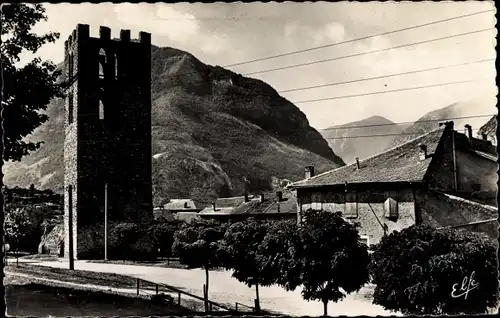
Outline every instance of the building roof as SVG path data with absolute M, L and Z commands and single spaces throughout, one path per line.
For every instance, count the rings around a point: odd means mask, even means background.
M 282 191 L 282 201 L 278 202 L 276 194 L 275 192 L 264 193 L 264 201 L 261 202 L 260 195 L 249 195 L 249 202 L 245 202 L 244 196 L 228 198 L 220 198 L 215 202 L 216 208 L 214 211 L 213 206 L 207 207 L 199 213 L 200 216 L 221 215 L 248 215 L 275 214 L 292 214 L 297 212 L 296 197 L 288 190 Z
M 291 184 L 290 188 L 314 187 L 321 186 L 351 183 L 392 182 L 422 181 L 432 160 L 431 156 L 424 160 L 419 160 L 420 149 L 420 145 L 423 144 L 427 146 L 427 152 L 430 156 L 436 151 L 446 127 L 442 127 L 381 153 L 365 159 L 359 160 L 360 169 L 357 168 L 357 163 L 355 163 L 337 168 L 307 179 L 302 180 Z
M 166 203 L 163 207 L 164 209 L 172 211 L 184 211 L 201 210 L 205 207 L 191 199 L 171 199 L 170 202 Z

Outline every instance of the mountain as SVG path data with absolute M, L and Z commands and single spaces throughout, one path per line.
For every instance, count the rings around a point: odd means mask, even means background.
M 293 104 L 281 96 L 269 85 L 257 79 L 246 78 L 217 66 L 206 65 L 189 53 L 169 47 L 161 48 L 152 46 L 152 134 L 154 198 L 157 203 L 167 198 L 190 198 L 207 202 L 217 197 L 241 194 L 246 189 L 253 192 L 271 189 L 273 180 L 280 179 L 298 180 L 304 177 L 304 166 L 315 165 L 318 173 L 343 165 L 343 160 L 333 152 L 317 130 L 311 127 L 305 115 Z M 30 139 L 45 141 L 40 149 L 23 159 L 21 163 L 8 163 L 4 166 L 5 184 L 26 187 L 33 183 L 39 189 L 49 188 L 60 192 L 63 185 L 64 106 L 62 100 L 53 100 L 46 111 L 51 118 L 33 133 Z
M 415 138 L 422 134 L 429 132 L 439 127 L 439 123 L 450 120 L 454 121 L 455 130 L 460 131 L 465 131 L 464 125 L 470 124 L 474 132 L 477 132 L 481 126 L 487 122 L 490 115 L 497 112 L 494 102 L 488 101 L 485 99 L 477 99 L 464 102 L 458 102 L 437 110 L 432 111 L 419 118 L 415 123 L 404 130 L 401 135 L 395 137 L 387 148 L 395 147 L 400 144 Z M 477 116 L 479 115 L 487 115 L 489 116 L 463 118 L 470 116 Z
M 398 125 L 384 117 L 378 116 L 373 116 L 362 120 L 341 125 L 329 127 L 320 131 L 322 135 L 327 141 L 333 151 L 338 155 L 347 163 L 353 162 L 356 157 L 363 158 L 369 157 L 381 152 L 388 146 L 394 137 L 394 134 L 400 134 L 408 125 Z M 353 138 L 357 136 L 373 136 L 376 135 L 389 135 L 387 136 L 373 137 Z
M 496 140 L 497 124 L 497 116 L 492 116 L 492 118 L 485 124 L 480 128 L 477 134 L 480 138 L 482 134 L 486 134 L 487 138 L 490 140 Z

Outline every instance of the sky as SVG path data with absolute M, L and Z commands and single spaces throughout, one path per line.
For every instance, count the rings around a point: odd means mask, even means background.
M 493 2 L 481 1 L 451 2 L 345 2 L 332 3 L 241 3 L 113 4 L 109 3 L 91 4 L 45 4 L 48 21 L 37 24 L 33 31 L 39 33 L 57 31 L 62 35 L 56 43 L 44 45 L 35 55 L 58 63 L 63 60 L 64 42 L 78 23 L 90 24 L 91 36 L 97 36 L 100 25 L 111 27 L 113 37 L 118 37 L 120 29 L 130 29 L 133 37 L 137 38 L 139 31 L 151 32 L 153 44 L 161 47 L 168 46 L 189 52 L 206 64 L 222 66 L 366 37 L 370 38 L 267 60 L 227 67 L 235 72 L 244 74 L 361 53 L 430 40 L 467 32 L 491 29 L 468 35 L 399 48 L 276 71 L 247 75 L 265 81 L 278 91 L 353 80 L 496 58 L 496 35 L 494 11 L 432 25 L 375 37 L 370 36 L 477 12 L 495 10 Z M 289 100 L 296 102 L 430 85 L 449 82 L 474 80 L 474 82 L 414 90 L 296 104 L 306 115 L 311 126 L 320 129 L 362 119 L 374 115 L 383 116 L 395 122 L 413 121 L 430 111 L 444 107 L 456 102 L 471 103 L 465 115 L 479 115 L 496 113 L 495 61 L 478 63 L 420 73 L 291 92 L 280 93 Z M 34 56 L 24 54 L 22 64 L 28 61 Z

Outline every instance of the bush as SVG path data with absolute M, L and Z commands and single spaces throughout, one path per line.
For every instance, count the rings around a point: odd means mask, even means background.
M 387 309 L 415 315 L 424 314 L 440 315 L 447 314 L 476 314 L 485 313 L 489 307 L 495 306 L 498 301 L 498 285 L 496 243 L 484 234 L 452 229 L 438 230 L 422 226 L 413 226 L 400 232 L 394 232 L 384 238 L 375 248 L 369 268 L 375 284 L 374 303 L 382 306 Z M 460 289 L 464 281 L 471 291 L 466 295 L 456 296 L 462 292 L 457 292 L 452 296 L 452 289 Z

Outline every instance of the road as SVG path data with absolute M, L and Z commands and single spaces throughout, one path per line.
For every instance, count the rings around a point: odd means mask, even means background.
M 94 263 L 83 261 L 75 261 L 74 268 L 78 270 L 83 270 L 106 273 L 113 273 L 131 276 L 184 288 L 187 291 L 197 295 L 203 295 L 202 288 L 205 281 L 205 271 L 197 269 L 189 270 L 147 266 Z M 259 290 L 262 308 L 281 312 L 289 315 L 298 316 L 307 315 L 314 316 L 323 315 L 323 303 L 314 301 L 308 302 L 303 300 L 300 294 L 300 290 L 289 292 L 277 286 L 270 287 L 260 287 Z M 209 298 L 220 303 L 232 303 L 237 302 L 252 306 L 255 296 L 255 288 L 250 288 L 231 277 L 231 273 L 227 271 L 214 271 L 210 273 L 209 292 Z M 380 307 L 371 303 L 370 287 L 364 287 L 360 292 L 349 295 L 342 301 L 338 303 L 329 303 L 328 312 L 330 316 L 344 315 L 349 316 L 357 316 L 361 315 L 374 316 L 402 315 L 389 312 Z M 68 268 L 67 260 L 55 261 L 42 261 L 38 262 L 31 260 L 29 262 L 38 265 L 62 268 Z

